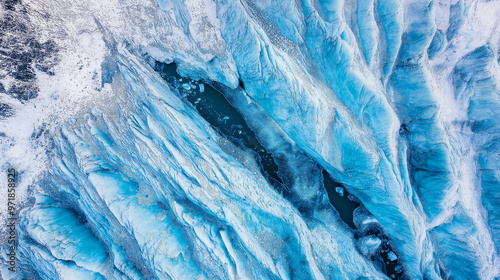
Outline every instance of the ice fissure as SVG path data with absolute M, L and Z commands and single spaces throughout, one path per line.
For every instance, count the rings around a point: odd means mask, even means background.
M 8 243 L 2 243 L 1 279 L 498 279 L 500 275 L 500 118 L 500 1 L 368 0 L 294 1 L 206 0 L 96 1 L 52 0 L 40 2 L 14 0 L 1 4 L 0 13 L 0 167 L 18 171 L 16 195 L 17 273 L 8 270 Z M 2 207 L 2 223 L 9 217 Z M 7 207 L 6 196 L 0 206 Z

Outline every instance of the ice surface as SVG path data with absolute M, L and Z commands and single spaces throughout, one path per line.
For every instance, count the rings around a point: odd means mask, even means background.
M 500 157 L 500 63 L 500 1 L 363 0 L 345 1 L 124 0 L 100 1 L 48 0 L 2 3 L 0 71 L 0 165 L 5 170 L 14 166 L 18 172 L 18 260 L 21 273 L 13 274 L 2 264 L 2 279 L 385 279 L 495 279 L 500 277 Z M 219 127 L 201 111 L 206 101 L 194 94 L 210 95 L 211 89 L 220 91 L 235 114 L 220 113 Z M 178 74 L 185 77 L 177 85 L 153 70 L 156 64 L 176 62 Z M 355 206 L 346 210 L 335 204 L 332 194 Z M 2 222 L 6 221 L 6 196 L 0 196 Z M 270 176 L 260 164 L 272 161 L 276 168 Z M 253 146 L 241 140 L 249 129 L 254 135 Z M 229 127 L 238 119 L 249 127 Z M 6 172 L 0 178 L 6 183 Z
M 394 253 L 394 252 L 391 251 L 389 252 L 388 253 L 388 259 L 392 261 L 394 261 L 398 258 L 397 257 Z
M 335 191 L 336 189 L 336 191 L 340 196 L 344 196 L 344 189 L 341 187 L 336 187 Z

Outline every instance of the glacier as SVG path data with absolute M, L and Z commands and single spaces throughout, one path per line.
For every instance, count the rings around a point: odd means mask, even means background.
M 0 279 L 500 279 L 500 0 L 285 0 L 187 0 L 31 1 L 9 0 L 0 5 L 0 165 L 4 171 L 15 167 L 18 175 L 16 191 L 16 271 L 9 270 L 8 227 L 1 227 L 2 239 Z M 7 189 L 0 197 L 0 219 L 7 224 Z M 2 172 L 0 180 L 7 183 L 7 172 Z

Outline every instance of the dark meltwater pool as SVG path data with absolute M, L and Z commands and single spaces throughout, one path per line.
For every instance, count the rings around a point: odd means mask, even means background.
M 347 225 L 353 229 L 357 229 L 353 221 L 353 211 L 361 204 L 348 198 L 349 194 L 347 190 L 339 183 L 333 180 L 328 174 L 324 169 L 323 172 L 324 185 L 328 195 L 330 202 L 339 213 L 340 217 Z

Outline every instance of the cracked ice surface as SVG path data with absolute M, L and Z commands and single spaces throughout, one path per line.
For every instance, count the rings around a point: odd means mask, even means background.
M 12 74 L 0 73 L 0 135 L 3 169 L 15 167 L 20 175 L 17 192 L 19 204 L 18 247 L 20 272 L 15 275 L 2 266 L 3 279 L 294 279 L 385 279 L 392 276 L 379 257 L 383 242 L 389 242 L 391 250 L 382 248 L 388 259 L 398 263 L 399 277 L 410 279 L 495 279 L 499 276 L 500 220 L 500 103 L 500 1 L 369 1 L 319 1 L 149 0 L 93 1 L 49 0 L 4 3 L 0 14 L 5 18 L 19 20 L 15 25 L 3 20 L 1 61 Z M 235 144 L 201 117 L 194 107 L 153 70 L 154 62 L 177 63 L 179 75 L 216 84 L 254 132 L 262 145 L 274 157 L 287 192 L 280 191 L 262 170 L 252 150 Z M 353 217 L 357 229 L 350 229 L 330 204 L 322 179 L 323 169 L 362 205 Z M 6 220 L 6 198 L 2 198 L 2 221 Z M 184 90 L 198 90 L 195 86 L 181 81 Z M 23 52 L 37 55 L 25 55 L 16 49 L 23 44 L 30 46 Z M 384 235 L 376 236 L 370 232 L 374 227 Z M 26 87 L 26 95 L 17 92 Z

